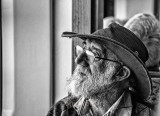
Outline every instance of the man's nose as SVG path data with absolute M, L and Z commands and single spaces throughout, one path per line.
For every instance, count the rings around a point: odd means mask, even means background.
M 76 57 L 75 62 L 75 63 L 86 67 L 89 66 L 88 61 L 87 63 L 88 59 L 87 54 L 84 52 L 80 54 Z

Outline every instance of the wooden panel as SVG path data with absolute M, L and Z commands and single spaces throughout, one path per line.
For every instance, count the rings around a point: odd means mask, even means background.
M 73 9 L 72 10 L 72 31 L 75 32 L 80 33 L 87 34 L 91 33 L 91 0 L 72 0 Z M 83 42 L 80 40 L 75 38 L 75 39 L 72 40 L 72 49 L 73 53 L 72 58 L 72 71 L 74 70 L 75 66 L 74 59 L 75 61 L 75 46 L 78 45 L 79 45 Z
M 73 7 L 72 18 L 73 24 L 72 29 L 74 32 L 83 33 L 90 33 L 91 25 L 91 0 L 73 0 Z

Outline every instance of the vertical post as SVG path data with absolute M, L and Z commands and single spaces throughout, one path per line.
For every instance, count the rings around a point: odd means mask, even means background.
M 115 0 L 104 0 L 104 18 L 110 16 L 114 16 L 114 5 L 115 1 L 114 3 Z
M 2 22 L 1 18 L 0 19 L 0 115 L 2 115 Z M 0 2 L 0 18 L 1 16 L 2 17 L 1 13 L 2 14 L 1 4 L 1 0 Z
M 51 107 L 54 103 L 55 97 L 55 79 L 54 74 L 55 76 L 55 69 L 54 71 L 55 67 L 55 56 L 54 58 L 55 54 L 54 48 L 55 46 L 55 40 L 52 38 L 56 36 L 54 35 L 55 25 L 55 8 L 54 4 L 55 6 L 55 2 L 54 0 L 50 0 L 50 12 L 51 10 L 50 15 L 50 22 L 51 26 L 50 31 L 51 32 L 50 37 L 50 47 L 51 45 L 50 52 L 51 56 L 50 60 L 51 58 L 50 62 L 51 60 L 50 71 L 50 105 Z
M 93 32 L 99 29 L 102 29 L 103 28 L 103 24 L 104 12 L 104 0 L 92 0 L 92 5 L 91 10 L 92 8 L 91 12 L 92 11 L 91 15 L 92 19 L 91 17 L 92 21 L 92 25 L 91 32 Z
M 13 1 L 15 0 L 1 0 L 1 14 L 3 18 L 1 20 L 2 23 L 1 23 L 3 31 L 1 31 L 1 35 L 2 35 L 3 35 L 3 39 L 2 36 L 1 36 L 2 44 L 3 44 L 2 49 L 2 58 L 3 66 L 2 64 L 3 81 L 1 87 L 2 85 L 2 91 L 3 97 L 2 95 L 3 100 L 2 109 L 2 115 L 5 116 L 9 116 L 13 115 L 15 106 L 15 54 L 14 47 L 15 49 L 14 42 L 14 6 Z
M 160 17 L 160 1 L 158 0 L 154 0 L 154 14 L 155 16 L 159 21 Z

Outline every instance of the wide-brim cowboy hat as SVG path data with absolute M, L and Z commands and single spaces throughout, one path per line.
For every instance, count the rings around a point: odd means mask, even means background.
M 132 33 L 132 32 L 125 28 L 115 23 L 111 23 L 108 28 L 102 29 L 99 30 L 91 34 L 79 34 L 71 32 L 63 32 L 62 37 L 68 37 L 72 38 L 77 37 L 83 40 L 90 39 L 99 40 L 97 41 L 102 41 L 107 47 L 109 49 L 117 55 L 120 60 L 134 72 L 135 76 L 136 84 L 137 88 L 136 90 L 139 95 L 142 99 L 146 99 L 150 96 L 152 89 L 152 85 L 150 77 L 147 69 L 144 64 L 145 62 L 148 58 L 148 52 L 146 48 L 139 38 Z

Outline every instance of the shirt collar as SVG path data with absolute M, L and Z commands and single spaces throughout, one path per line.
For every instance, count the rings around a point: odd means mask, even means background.
M 132 111 L 132 107 L 131 94 L 130 93 L 126 91 L 126 92 L 123 93 L 119 98 L 108 110 L 104 115 L 104 116 L 108 116 L 108 114 L 114 114 L 116 116 L 131 116 Z
M 82 116 L 80 115 L 92 114 L 91 109 L 90 103 L 88 99 L 88 98 L 81 97 L 74 105 L 73 108 L 77 111 L 78 115 L 79 115 Z
M 125 91 L 119 98 L 108 110 L 103 116 L 107 116 L 111 114 L 114 114 L 116 116 L 131 116 L 132 110 L 132 105 L 131 96 L 130 92 Z M 86 98 L 82 97 L 74 104 L 73 108 L 77 111 L 78 115 L 88 115 L 93 116 L 93 114 L 89 100 Z

